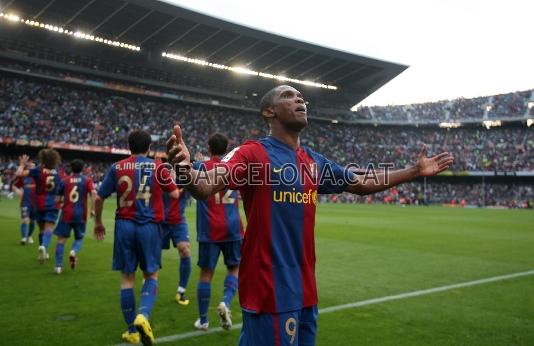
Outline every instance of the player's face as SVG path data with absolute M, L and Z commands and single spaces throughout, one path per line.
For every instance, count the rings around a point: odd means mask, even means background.
M 293 87 L 287 86 L 281 86 L 274 100 L 274 110 L 275 116 L 282 125 L 293 131 L 301 131 L 307 124 L 307 110 L 305 102 L 301 93 Z

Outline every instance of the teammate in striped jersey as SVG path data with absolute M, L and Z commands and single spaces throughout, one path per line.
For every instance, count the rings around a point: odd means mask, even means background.
M 224 282 L 223 299 L 217 307 L 221 325 L 224 329 L 230 329 L 232 325 L 230 310 L 231 302 L 237 290 L 241 241 L 243 237 L 243 227 L 239 211 L 237 192 L 226 189 L 204 199 L 197 200 L 197 217 L 196 221 L 197 231 L 197 240 L 199 244 L 199 252 L 198 265 L 201 269 L 200 278 L 197 288 L 197 295 L 199 311 L 199 319 L 195 321 L 194 326 L 201 330 L 207 330 L 209 326 L 208 313 L 211 291 L 211 283 L 219 256 L 222 251 L 227 272 Z M 208 141 L 208 151 L 211 159 L 203 162 L 194 162 L 193 168 L 200 171 L 209 171 L 219 164 L 222 158 L 227 151 L 228 139 L 224 135 L 218 133 L 211 135 Z
M 69 256 L 70 267 L 74 270 L 77 264 L 78 258 L 77 256 L 81 249 L 86 228 L 87 216 L 87 200 L 89 195 L 91 198 L 91 214 L 94 214 L 94 201 L 96 197 L 96 193 L 93 182 L 90 178 L 82 174 L 84 164 L 82 160 L 73 160 L 70 165 L 72 171 L 70 175 L 63 178 L 58 192 L 63 198 L 62 212 L 58 223 L 54 232 L 58 239 L 55 252 L 55 259 L 56 263 L 55 270 L 57 274 L 61 275 L 65 242 L 70 236 L 71 230 L 74 230 L 74 241 Z
M 21 197 L 20 205 L 21 213 L 21 244 L 24 245 L 33 243 L 33 235 L 35 224 L 35 180 L 29 176 L 24 178 L 17 178 L 13 186 L 14 191 Z M 35 164 L 32 162 L 28 162 L 28 169 L 34 168 Z
M 41 264 L 48 258 L 48 248 L 51 241 L 54 226 L 57 219 L 60 205 L 57 193 L 58 188 L 61 182 L 61 178 L 57 168 L 61 160 L 59 153 L 53 149 L 41 149 L 38 154 L 38 158 L 40 165 L 31 169 L 27 169 L 26 166 L 29 159 L 28 155 L 22 155 L 19 161 L 19 166 L 16 172 L 16 177 L 30 177 L 34 179 L 36 187 L 35 194 L 36 220 L 40 228 L 39 239 L 38 259 Z
M 116 192 L 117 204 L 112 269 L 121 272 L 121 307 L 128 330 L 122 334 L 123 340 L 132 343 L 141 342 L 145 345 L 151 345 L 155 340 L 149 320 L 156 298 L 158 283 L 158 271 L 161 267 L 162 234 L 160 226 L 164 219 L 164 211 L 162 195 L 166 191 L 172 198 L 179 199 L 179 193 L 174 180 L 171 176 L 169 169 L 160 162 L 147 157 L 151 142 L 151 135 L 142 130 L 136 130 L 129 133 L 128 140 L 131 156 L 113 164 L 107 173 L 99 189 L 95 202 L 95 221 L 94 232 L 97 240 L 104 240 L 105 232 L 102 217 L 104 199 Z M 134 289 L 135 275 L 138 265 L 143 272 L 144 280 L 141 292 L 140 306 L 136 316 Z

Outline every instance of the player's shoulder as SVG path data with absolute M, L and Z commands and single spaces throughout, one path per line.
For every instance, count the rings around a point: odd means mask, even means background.
M 321 154 L 315 151 L 309 147 L 305 145 L 302 145 L 301 147 L 308 155 L 314 159 L 318 158 L 321 159 L 325 159 L 325 157 Z
M 258 150 L 263 150 L 264 146 L 262 143 L 262 140 L 247 140 L 238 146 L 233 149 L 222 158 L 220 162 L 227 162 L 237 153 L 246 157 L 251 160 L 257 156 L 254 154 L 258 153 Z

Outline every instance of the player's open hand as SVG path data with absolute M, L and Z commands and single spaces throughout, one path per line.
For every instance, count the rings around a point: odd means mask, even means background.
M 28 162 L 29 160 L 29 156 L 25 154 L 24 154 L 20 156 L 19 157 L 19 163 L 21 166 L 25 166 Z
M 190 160 L 190 154 L 188 149 L 183 140 L 182 133 L 181 129 L 179 125 L 175 125 L 173 130 L 173 134 L 167 142 L 167 150 L 168 162 L 176 168 L 180 170 L 179 174 L 190 169 L 191 165 Z
M 94 236 L 96 240 L 100 241 L 104 240 L 105 236 L 105 227 L 103 224 L 99 224 L 95 223 L 94 228 Z
M 431 157 L 427 157 L 427 146 L 423 145 L 421 152 L 419 153 L 418 160 L 416 166 L 418 169 L 419 175 L 424 177 L 429 176 L 433 176 L 439 173 L 448 169 L 454 160 L 453 156 L 449 152 L 444 152 Z

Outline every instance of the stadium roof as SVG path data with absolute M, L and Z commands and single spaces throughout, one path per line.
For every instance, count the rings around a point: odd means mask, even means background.
M 123 57 L 138 54 L 148 54 L 152 56 L 160 56 L 162 52 L 167 52 L 229 66 L 241 66 L 261 72 L 276 75 L 284 75 L 296 79 L 313 81 L 336 86 L 345 94 L 349 94 L 352 104 L 359 102 L 407 68 L 407 66 L 383 61 L 280 36 L 229 22 L 163 2 L 151 0 L 6 0 L 0 7 L 2 12 L 19 14 L 25 18 L 85 32 L 95 36 L 106 37 L 141 47 L 141 53 L 136 51 L 112 53 L 104 47 L 92 47 L 93 50 L 102 50 L 102 54 L 117 54 Z

